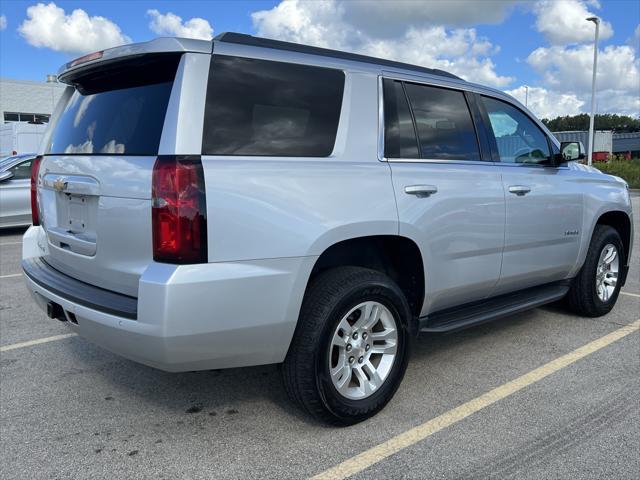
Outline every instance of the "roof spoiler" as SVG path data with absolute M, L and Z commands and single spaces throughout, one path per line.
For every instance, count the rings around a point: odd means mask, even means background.
M 73 78 L 96 65 L 119 61 L 129 57 L 160 53 L 181 52 L 212 53 L 212 42 L 210 41 L 181 38 L 167 37 L 161 37 L 148 42 L 130 44 L 91 53 L 75 59 L 67 63 L 60 68 L 58 72 L 58 79 L 60 82 L 70 84 Z

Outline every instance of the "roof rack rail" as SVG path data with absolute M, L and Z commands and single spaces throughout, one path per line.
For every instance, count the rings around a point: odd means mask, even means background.
M 461 78 L 443 70 L 435 69 L 399 62 L 363 55 L 312 46 L 264 38 L 232 32 L 225 32 L 214 37 L 214 41 L 268 48 L 296 52 L 359 62 L 364 62 L 382 66 L 403 69 L 412 71 L 462 80 Z

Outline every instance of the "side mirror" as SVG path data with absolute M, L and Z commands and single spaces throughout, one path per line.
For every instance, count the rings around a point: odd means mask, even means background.
M 5 172 L 0 172 L 0 182 L 2 182 L 6 181 L 10 179 L 14 176 L 13 172 L 9 171 L 3 171 Z
M 560 163 L 577 160 L 581 160 L 586 158 L 584 151 L 584 147 L 582 143 L 583 142 L 573 141 L 571 142 L 562 142 L 560 149 Z

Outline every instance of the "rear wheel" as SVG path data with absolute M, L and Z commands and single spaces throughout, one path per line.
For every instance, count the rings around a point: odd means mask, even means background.
M 313 280 L 306 293 L 298 325 L 283 368 L 286 388 L 290 396 L 314 417 L 331 424 L 348 425 L 367 419 L 381 410 L 392 397 L 399 385 L 406 369 L 409 351 L 408 323 L 411 315 L 406 299 L 397 285 L 387 276 L 376 271 L 357 267 L 340 267 L 323 273 Z
M 603 225 L 597 225 L 594 232 L 584 264 L 578 275 L 573 281 L 570 291 L 567 297 L 568 303 L 572 310 L 581 315 L 591 317 L 597 317 L 607 314 L 615 304 L 620 291 L 619 275 L 626 259 L 623 245 L 620 236 L 616 230 L 609 226 Z

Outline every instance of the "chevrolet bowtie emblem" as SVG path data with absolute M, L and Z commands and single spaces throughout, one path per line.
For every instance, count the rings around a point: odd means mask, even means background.
M 55 191 L 59 192 L 63 192 L 67 187 L 67 183 L 62 177 L 58 177 L 53 183 L 53 187 Z

